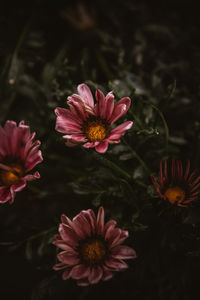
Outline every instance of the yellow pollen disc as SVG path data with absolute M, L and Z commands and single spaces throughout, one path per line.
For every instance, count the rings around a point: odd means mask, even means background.
M 185 194 L 184 190 L 180 189 L 182 188 L 176 187 L 169 187 L 166 191 L 164 195 L 164 199 L 168 199 L 171 204 L 174 204 L 175 202 L 182 203 L 185 198 Z
M 12 171 L 2 171 L 1 178 L 2 183 L 5 185 L 10 186 L 10 185 L 18 183 L 20 181 L 20 177 L 23 175 L 23 170 L 21 166 L 19 165 L 9 165 L 11 166 L 8 166 L 12 168 Z
M 103 140 L 106 136 L 106 129 L 104 125 L 100 123 L 94 121 L 89 124 L 88 123 L 88 127 L 86 131 L 86 135 L 90 141 L 95 142 L 95 141 L 99 141 Z
M 106 253 L 106 249 L 102 241 L 97 239 L 87 242 L 82 246 L 81 252 L 83 260 L 87 263 L 94 264 L 101 262 L 101 260 L 105 257 Z

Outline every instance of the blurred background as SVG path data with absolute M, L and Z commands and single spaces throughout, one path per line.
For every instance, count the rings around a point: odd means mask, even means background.
M 17 122 L 24 120 L 42 143 L 41 148 L 45 160 L 34 169 L 41 173 L 41 179 L 31 183 L 21 192 L 17 194 L 13 205 L 5 204 L 0 206 L 0 249 L 1 295 L 2 299 L 10 299 L 17 296 L 22 300 L 65 299 L 119 299 L 123 297 L 137 299 L 185 300 L 194 299 L 199 290 L 200 244 L 200 205 L 198 200 L 186 209 L 173 206 L 159 199 L 148 174 L 138 160 L 137 153 L 145 161 L 151 172 L 158 173 L 160 160 L 167 158 L 191 159 L 192 169 L 200 170 L 200 69 L 199 10 L 188 1 L 136 1 L 132 0 L 98 1 L 56 1 L 38 0 L 24 3 L 7 1 L 1 4 L 0 15 L 0 121 L 2 126 L 8 118 Z M 88 287 L 77 287 L 74 280 L 63 281 L 60 273 L 52 270 L 58 251 L 52 242 L 63 212 L 71 218 L 84 209 L 92 208 L 96 213 L 100 205 L 104 206 L 106 213 L 106 220 L 116 219 L 119 227 L 129 230 L 130 236 L 126 243 L 136 250 L 138 257 L 135 261 L 127 261 L 130 267 L 127 271 L 115 274 L 112 280 Z M 93 93 L 99 88 L 106 93 L 113 89 L 117 100 L 128 95 L 132 100 L 131 108 L 122 121 L 133 120 L 134 124 L 132 128 L 125 136 L 121 144 L 109 147 L 109 151 L 104 155 L 97 155 L 94 149 L 84 151 L 81 147 L 67 148 L 61 134 L 55 131 L 55 117 L 54 110 L 57 106 L 66 107 L 67 96 L 75 92 L 77 85 L 84 82 L 89 86 Z

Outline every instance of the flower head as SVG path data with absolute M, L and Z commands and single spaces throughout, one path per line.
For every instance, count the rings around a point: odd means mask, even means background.
M 14 201 L 15 193 L 22 190 L 26 185 L 26 181 L 34 180 L 40 177 L 40 175 L 37 171 L 33 174 L 27 174 L 32 168 L 43 160 L 42 155 L 40 150 L 38 150 L 40 143 L 38 140 L 34 141 L 35 133 L 30 134 L 30 128 L 21 121 L 18 127 L 14 121 L 6 121 L 4 128 L 0 125 L 0 203 L 4 203 L 8 201 L 11 203 Z
M 82 211 L 71 221 L 67 216 L 63 215 L 61 217 L 62 222 L 59 227 L 59 234 L 55 236 L 54 244 L 63 250 L 57 256 L 60 263 L 53 266 L 54 270 L 58 270 L 65 269 L 62 276 L 64 280 L 70 278 L 76 279 L 78 285 L 85 286 L 99 282 L 101 279 L 105 281 L 111 278 L 113 271 L 120 271 L 125 269 L 129 266 L 122 259 L 131 259 L 136 257 L 135 251 L 131 248 L 127 246 L 122 246 L 121 244 L 128 236 L 128 232 L 115 227 L 117 222 L 111 220 L 104 224 L 104 211 L 103 207 L 100 207 L 96 218 L 92 209 Z
M 133 122 L 129 121 L 123 123 L 110 131 L 111 125 L 127 112 L 130 106 L 131 101 L 129 97 L 122 98 L 115 105 L 114 100 L 114 96 L 112 92 L 109 92 L 106 96 L 99 90 L 96 91 L 96 98 L 97 102 L 94 106 L 94 100 L 91 92 L 88 86 L 84 84 L 80 84 L 78 87 L 78 93 L 68 97 L 67 103 L 70 109 L 70 110 L 62 108 L 56 108 L 55 112 L 57 116 L 56 126 L 56 130 L 67 135 L 62 136 L 67 140 L 66 145 L 71 147 L 83 142 L 85 148 L 90 148 L 95 147 L 96 151 L 102 153 L 107 152 L 108 144 L 119 143 L 121 137 L 126 133 L 124 132 L 132 127 Z
M 179 206 L 183 206 L 187 205 L 191 201 L 197 200 L 198 196 L 200 193 L 200 176 L 196 176 L 196 170 L 190 174 L 190 162 L 188 159 L 186 167 L 184 174 L 183 169 L 182 163 L 180 160 L 176 160 L 172 159 L 171 166 L 171 171 L 168 170 L 167 160 L 164 161 L 164 170 L 163 169 L 163 163 L 160 161 L 159 184 L 157 182 L 154 176 L 151 177 L 154 185 L 159 196 L 165 200 L 168 200 L 171 204 L 175 204 L 175 203 Z

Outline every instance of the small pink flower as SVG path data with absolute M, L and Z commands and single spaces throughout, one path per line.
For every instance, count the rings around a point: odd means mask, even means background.
M 115 227 L 117 221 L 111 220 L 104 224 L 104 210 L 101 206 L 98 211 L 97 220 L 94 213 L 91 209 L 81 211 L 78 215 L 74 217 L 72 221 L 66 216 L 62 214 L 61 218 L 62 222 L 59 227 L 59 234 L 55 236 L 55 241 L 52 243 L 64 250 L 57 255 L 57 259 L 61 262 L 53 266 L 54 270 L 59 270 L 64 269 L 62 277 L 64 280 L 71 278 L 77 280 L 77 285 L 81 286 L 85 286 L 99 282 L 102 278 L 103 281 L 110 279 L 113 275 L 113 271 L 119 271 L 127 269 L 128 265 L 122 259 L 131 259 L 136 258 L 136 253 L 131 247 L 120 245 L 128 236 L 128 232 Z
M 15 193 L 22 190 L 26 185 L 26 181 L 34 180 L 35 179 L 40 178 L 40 174 L 37 171 L 33 174 L 27 174 L 32 168 L 43 160 L 42 155 L 40 150 L 38 150 L 40 143 L 38 140 L 34 141 L 35 133 L 30 134 L 30 128 L 21 121 L 18 127 L 14 121 L 6 121 L 4 128 L 0 125 L 0 203 L 4 203 L 8 201 L 11 203 L 13 203 L 15 197 Z
M 121 137 L 126 133 L 124 132 L 132 127 L 133 122 L 129 121 L 123 123 L 110 131 L 111 125 L 127 112 L 130 106 L 131 101 L 129 97 L 122 98 L 115 105 L 113 92 L 109 92 L 106 96 L 99 90 L 96 91 L 96 98 L 97 102 L 94 106 L 94 102 L 92 94 L 88 86 L 84 84 L 80 84 L 77 89 L 78 93 L 68 97 L 67 103 L 70 108 L 70 110 L 62 108 L 56 108 L 55 112 L 57 116 L 56 125 L 56 130 L 67 135 L 62 136 L 67 140 L 66 145 L 70 147 L 75 146 L 78 144 L 83 143 L 85 148 L 91 148 L 95 147 L 96 151 L 102 153 L 107 152 L 108 144 L 119 143 Z
M 169 168 L 167 165 L 167 160 L 164 161 L 164 171 L 162 162 L 160 162 L 159 185 L 154 176 L 151 177 L 154 185 L 158 194 L 162 199 L 167 200 L 172 204 L 176 204 L 179 206 L 185 206 L 192 201 L 197 200 L 200 193 L 200 176 L 196 176 L 196 170 L 190 174 L 190 162 L 188 159 L 186 167 L 184 174 L 183 169 L 182 163 L 180 160 L 176 160 L 172 159 L 170 171 L 168 170 Z

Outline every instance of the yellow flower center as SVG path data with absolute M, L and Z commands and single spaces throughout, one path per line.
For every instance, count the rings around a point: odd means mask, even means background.
M 81 247 L 80 253 L 83 260 L 86 264 L 97 264 L 101 262 L 105 257 L 107 253 L 107 251 L 106 247 L 103 242 L 99 239 L 94 239 L 84 243 L 83 244 Z
M 0 175 L 1 177 L 1 181 L 3 185 L 9 186 L 13 184 L 15 184 L 19 182 L 21 177 L 23 176 L 23 170 L 22 166 L 21 166 L 17 164 L 13 164 L 9 166 L 12 170 L 8 171 L 3 169 Z
M 85 133 L 88 138 L 91 142 L 100 141 L 102 141 L 106 136 L 107 132 L 106 127 L 103 123 L 104 122 L 98 121 L 92 121 L 87 124 L 87 129 L 86 127 Z
M 176 203 L 174 202 L 182 203 L 185 198 L 185 191 L 179 187 L 170 187 L 165 191 L 164 195 L 164 199 L 168 199 L 168 201 L 172 204 Z

